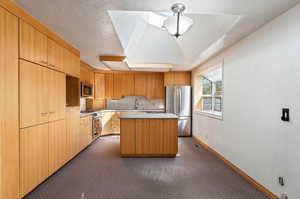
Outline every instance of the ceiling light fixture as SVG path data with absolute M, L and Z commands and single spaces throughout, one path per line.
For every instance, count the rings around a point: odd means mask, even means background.
M 193 24 L 193 20 L 183 15 L 183 13 L 186 8 L 186 7 L 184 4 L 180 3 L 175 3 L 171 8 L 173 15 L 168 17 L 164 22 L 164 26 L 163 26 L 169 33 L 177 38 L 182 35 L 187 31 L 190 29 Z

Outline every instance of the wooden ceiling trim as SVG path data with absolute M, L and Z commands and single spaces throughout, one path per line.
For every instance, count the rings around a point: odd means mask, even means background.
M 2 7 L 19 18 L 31 25 L 39 31 L 58 43 L 60 45 L 74 54 L 79 57 L 80 57 L 80 51 L 67 42 L 59 36 L 36 19 L 32 16 L 26 12 L 20 7 L 17 4 L 10 0 L 0 0 L 0 6 Z
M 99 56 L 99 60 L 103 62 L 105 61 L 116 62 L 123 62 L 126 58 L 126 56 L 106 56 L 102 55 L 104 56 Z

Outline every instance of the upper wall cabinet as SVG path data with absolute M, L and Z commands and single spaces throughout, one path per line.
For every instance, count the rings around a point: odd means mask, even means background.
M 66 73 L 72 76 L 74 76 L 80 78 L 80 58 L 69 51 L 65 49 L 63 51 L 63 67 Z
M 83 82 L 87 83 L 91 85 L 94 85 L 94 73 L 93 69 L 88 66 L 83 62 L 81 62 L 80 65 L 80 80 Z
M 54 69 L 64 72 L 63 63 L 63 53 L 64 49 L 54 41 L 48 38 L 48 66 Z
M 0 80 L 0 88 L 1 92 L 0 103 L 0 172 L 0 199 L 19 199 L 19 135 L 18 120 L 19 116 L 18 107 L 18 21 L 17 17 L 11 14 L 0 7 Z
M 38 31 L 30 25 L 25 22 L 22 20 L 20 20 L 20 58 L 36 63 L 41 65 L 48 66 L 47 46 L 48 40 L 46 36 Z
M 162 73 L 138 73 L 136 74 L 135 75 L 135 95 L 138 96 L 144 96 L 150 99 L 164 99 L 164 77 Z
M 135 95 L 134 90 L 134 75 L 135 74 L 127 72 L 129 73 L 118 73 L 114 74 L 113 79 L 113 97 L 116 98 L 121 98 L 125 96 L 133 96 Z
M 165 86 L 172 85 L 191 85 L 191 72 L 166 72 L 164 75 L 164 84 Z
M 113 82 L 113 74 L 109 73 L 106 73 L 105 76 L 105 98 L 113 98 L 113 91 L 114 87 Z

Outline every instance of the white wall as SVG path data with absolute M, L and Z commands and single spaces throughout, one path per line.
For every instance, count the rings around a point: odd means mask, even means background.
M 275 194 L 279 195 L 283 192 L 287 192 L 290 199 L 297 199 L 300 195 L 300 183 L 296 183 L 300 176 L 300 105 L 300 4 L 285 13 L 264 26 L 260 29 L 211 60 L 193 71 L 193 84 L 196 89 L 196 74 L 218 63 L 224 59 L 224 105 L 223 120 L 206 117 L 194 111 L 193 126 L 193 134 L 207 144 Z M 291 115 L 291 122 L 287 123 L 280 121 L 282 107 L 290 107 Z M 287 185 L 283 188 L 278 185 L 278 176 L 282 176 L 287 180 Z M 195 94 L 201 91 L 194 89 Z

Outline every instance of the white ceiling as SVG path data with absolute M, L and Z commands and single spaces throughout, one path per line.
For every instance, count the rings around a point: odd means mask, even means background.
M 99 61 L 99 55 L 125 55 L 130 62 L 134 64 L 172 64 L 175 70 L 189 70 L 198 65 L 218 51 L 231 45 L 252 32 L 273 18 L 300 2 L 300 0 L 180 0 L 187 6 L 186 15 L 194 19 L 194 25 L 190 31 L 184 34 L 182 38 L 178 40 L 168 35 L 168 33 L 142 22 L 142 17 L 132 17 L 133 11 L 146 11 L 161 12 L 168 11 L 171 5 L 178 2 L 173 0 L 38 0 L 13 0 L 35 17 L 63 38 L 72 44 L 81 51 L 81 59 L 96 68 L 103 69 L 107 69 L 104 64 Z M 236 16 L 241 16 L 240 20 L 236 23 Z

